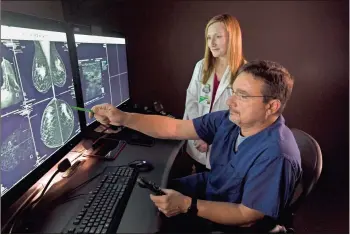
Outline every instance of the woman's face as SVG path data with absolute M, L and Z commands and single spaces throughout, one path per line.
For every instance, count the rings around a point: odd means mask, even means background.
M 209 26 L 207 36 L 207 44 L 214 58 L 221 57 L 225 57 L 227 53 L 229 35 L 223 22 L 215 22 Z

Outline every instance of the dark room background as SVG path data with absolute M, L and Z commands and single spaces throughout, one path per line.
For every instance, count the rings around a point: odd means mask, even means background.
M 243 37 L 243 51 L 247 60 L 260 59 L 274 60 L 285 66 L 295 77 L 296 81 L 292 97 L 284 113 L 287 125 L 303 130 L 313 136 L 319 142 L 323 155 L 323 169 L 319 183 L 298 213 L 296 220 L 297 231 L 303 233 L 349 233 L 349 227 L 349 53 L 349 1 L 156 1 L 110 0 L 84 0 L 76 1 L 66 0 L 61 3 L 57 1 L 1 1 L 2 9 L 82 24 L 100 26 L 104 31 L 112 30 L 123 33 L 127 38 L 130 81 L 132 98 L 135 102 L 148 105 L 155 100 L 161 101 L 166 110 L 177 116 L 182 117 L 185 103 L 186 90 L 191 78 L 195 63 L 204 57 L 204 28 L 209 19 L 217 14 L 230 13 L 240 21 Z

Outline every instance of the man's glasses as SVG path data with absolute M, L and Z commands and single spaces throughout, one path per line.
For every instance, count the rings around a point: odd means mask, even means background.
M 243 94 L 239 92 L 235 91 L 232 89 L 231 88 L 232 94 L 232 95 L 236 97 L 237 99 L 242 101 L 247 100 L 250 98 L 263 97 L 268 97 L 273 98 L 273 96 L 255 96 Z

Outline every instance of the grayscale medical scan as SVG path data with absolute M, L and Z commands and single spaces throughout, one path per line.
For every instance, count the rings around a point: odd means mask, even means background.
M 80 132 L 80 127 L 77 114 L 69 105 L 76 105 L 75 92 L 73 86 L 68 49 L 64 33 L 53 32 L 40 30 L 32 30 L 2 26 L 1 45 L 1 118 L 2 122 L 1 135 L 1 195 L 5 193 L 24 177 L 52 155 L 55 151 Z

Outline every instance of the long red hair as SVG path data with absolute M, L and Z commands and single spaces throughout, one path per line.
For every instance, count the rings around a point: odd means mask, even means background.
M 231 84 L 232 84 L 236 73 L 238 69 L 241 65 L 245 63 L 242 46 L 242 35 L 240 26 L 238 20 L 234 17 L 230 15 L 226 14 L 221 14 L 223 15 L 218 15 L 214 17 L 207 23 L 205 31 L 205 38 L 206 42 L 205 49 L 203 72 L 203 76 L 202 83 L 205 84 L 208 82 L 210 76 L 214 70 L 215 60 L 209 48 L 207 39 L 208 29 L 211 24 L 218 22 L 222 22 L 226 27 L 229 37 L 228 48 L 227 52 L 228 64 L 230 68 L 231 72 Z

